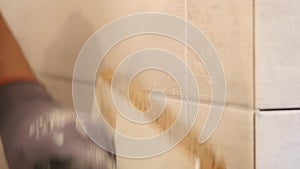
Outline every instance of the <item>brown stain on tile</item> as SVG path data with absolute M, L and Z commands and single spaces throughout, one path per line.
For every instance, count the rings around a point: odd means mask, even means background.
M 191 158 L 197 158 L 201 159 L 201 169 L 226 169 L 226 164 L 222 156 L 216 153 L 216 148 L 212 145 L 210 141 L 203 144 L 198 144 L 198 137 L 199 131 L 193 129 L 183 140 L 178 146 Z M 97 98 L 100 106 L 104 106 L 102 108 L 104 117 L 106 118 L 111 125 L 115 125 L 116 111 L 111 101 L 109 101 L 107 93 L 103 96 L 101 90 L 109 88 L 109 92 L 114 71 L 107 69 L 102 70 L 98 77 L 96 86 Z M 143 84 L 131 84 L 131 86 L 129 89 L 129 97 L 132 104 L 138 109 L 142 111 L 147 110 L 150 106 L 150 102 L 148 98 L 149 91 L 143 89 Z M 174 109 L 171 105 L 167 105 L 166 109 L 160 117 L 155 121 L 153 126 L 159 130 L 164 131 L 170 127 L 175 122 L 177 117 L 174 115 L 174 111 L 179 111 Z M 127 89 L 122 86 L 119 92 L 124 94 Z M 171 133 L 170 138 L 176 137 L 176 133 Z

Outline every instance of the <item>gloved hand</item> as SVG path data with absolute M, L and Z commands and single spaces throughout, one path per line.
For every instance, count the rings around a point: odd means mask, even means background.
M 37 84 L 31 83 L 16 83 L 0 87 L 0 131 L 6 156 L 10 169 L 98 169 L 115 169 L 115 155 L 105 151 L 92 142 L 85 134 L 78 123 L 75 112 L 62 109 L 55 103 L 47 93 L 44 88 Z M 113 136 L 107 133 L 103 133 L 103 137 L 107 137 L 107 141 L 113 141 Z

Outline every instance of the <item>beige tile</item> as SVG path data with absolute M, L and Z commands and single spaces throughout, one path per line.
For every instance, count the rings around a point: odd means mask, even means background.
M 70 79 L 63 79 L 59 77 L 55 76 L 46 75 L 42 74 L 38 74 L 38 77 L 41 82 L 46 88 L 48 90 L 49 94 L 51 94 L 54 99 L 67 108 L 73 107 L 72 92 L 72 83 Z
M 7 164 L 7 163 L 4 152 L 1 139 L 0 137 L 0 168 L 3 169 L 8 169 Z
M 298 29 L 300 29 L 300 13 L 299 8 L 300 2 L 296 0 L 285 0 L 287 1 L 280 0 L 276 1 L 268 0 L 257 1 L 256 6 L 256 89 L 257 93 L 256 98 L 256 103 L 258 108 L 278 108 L 299 107 L 300 91 L 299 87 L 300 79 L 299 69 L 300 55 L 300 42 Z
M 119 17 L 138 12 L 167 12 L 184 18 L 186 14 L 184 0 L 136 1 L 127 0 L 123 1 L 110 0 L 100 1 L 73 1 L 69 0 L 57 1 L 46 1 L 40 2 L 31 0 L 25 2 L 17 0 L 8 1 L 0 0 L 1 9 L 7 19 L 31 64 L 37 72 L 53 75 L 49 77 L 41 77 L 47 88 L 55 97 L 66 105 L 71 105 L 71 83 L 57 79 L 57 76 L 71 77 L 75 60 L 80 49 L 89 36 L 101 26 Z M 204 31 L 216 47 L 221 57 L 225 70 L 228 89 L 228 104 L 238 104 L 248 107 L 252 106 L 253 93 L 252 32 L 252 4 L 250 0 L 222 2 L 212 1 L 213 2 L 190 0 L 188 4 L 188 20 Z M 251 111 L 231 109 L 227 108 L 219 128 L 211 140 L 215 150 L 223 157 L 229 169 L 243 168 L 248 169 L 253 169 L 253 119 Z M 194 154 L 190 152 L 191 147 L 198 147 L 198 145 L 186 146 L 190 141 L 195 142 L 208 110 L 205 105 L 201 110 L 199 120 L 191 138 L 194 140 L 187 140 L 178 147 L 167 153 L 152 159 L 140 160 L 131 160 L 119 157 L 119 164 L 120 168 L 185 168 L 192 168 L 195 164 L 195 160 L 189 157 Z M 168 50 L 178 55 L 182 60 L 186 62 L 185 47 L 181 44 L 165 37 L 149 36 L 130 38 L 118 45 L 110 51 L 104 64 L 113 70 L 123 57 L 139 49 L 157 47 Z M 160 72 L 153 71 L 138 75 L 133 83 L 147 91 L 153 88 L 158 88 L 175 97 L 179 95 L 178 88 L 173 80 Z M 135 130 L 130 129 L 137 126 L 124 121 L 118 120 L 117 129 L 127 134 L 131 134 L 142 137 L 151 135 L 160 131 L 165 127 L 149 126 L 143 126 Z M 202 90 L 204 99 L 209 100 L 209 82 L 200 63 L 189 53 L 190 66 L 196 73 L 200 87 Z M 178 111 L 178 105 L 171 102 L 172 113 Z M 164 125 L 168 125 L 174 121 L 169 119 Z
M 205 119 L 206 119 L 209 109 L 209 107 L 205 105 L 200 105 L 200 112 L 196 124 L 193 129 L 185 139 L 178 145 L 170 151 L 154 157 L 153 158 L 139 159 L 131 159 L 118 157 L 118 164 L 120 168 L 126 168 L 130 166 L 133 169 L 142 167 L 145 168 L 173 168 L 177 169 L 188 168 L 195 168 L 196 160 L 199 158 L 203 165 L 207 165 L 211 154 L 210 149 L 216 156 L 217 163 L 223 160 L 228 169 L 234 169 L 238 168 L 249 169 L 254 169 L 254 130 L 253 111 L 232 108 L 226 107 L 222 120 L 212 137 L 207 143 L 200 145 L 197 141 Z M 178 101 L 168 100 L 169 106 L 167 110 L 157 123 L 153 123 L 145 125 L 140 125 L 130 122 L 119 116 L 117 118 L 117 130 L 123 134 L 130 137 L 139 138 L 151 137 L 163 132 L 167 128 L 174 124 L 172 120 L 176 116 L 178 117 L 180 106 Z M 118 152 L 118 147 L 122 146 L 122 142 L 116 141 L 116 147 Z M 211 169 L 206 166 L 202 166 L 203 169 Z M 172 115 L 171 117 L 167 115 Z
M 33 0 L 25 2 L 17 0 L 12 1 L 1 1 L 1 9 L 7 21 L 31 65 L 35 71 L 63 76 L 70 76 L 72 75 L 74 63 L 80 49 L 86 40 L 93 32 L 89 23 L 80 12 L 80 4 L 76 1 L 65 0 L 56 2 L 50 1 L 39 2 Z
M 110 0 L 100 1 L 91 0 L 86 2 L 65 0 L 57 2 L 50 1 L 38 2 L 30 0 L 26 2 L 16 0 L 7 2 L 7 1 L 0 0 L 1 8 L 6 18 L 21 46 L 26 56 L 34 70 L 39 73 L 70 78 L 73 72 L 75 62 L 81 48 L 88 38 L 99 28 L 115 19 L 131 14 L 139 12 L 162 12 L 178 16 L 184 18 L 186 13 L 184 0 L 165 0 L 149 1 L 149 0 L 135 1 L 131 0 L 121 1 Z M 158 48 L 167 50 L 174 53 L 184 60 L 186 60 L 184 51 L 185 47 L 175 40 L 161 36 L 156 36 L 144 35 L 146 36 L 135 37 L 124 41 L 111 50 L 107 56 L 104 65 L 114 69 L 117 64 L 128 55 L 139 50 L 147 48 Z M 166 94 L 178 96 L 180 93 L 174 80 L 162 72 L 154 71 L 150 71 L 140 74 L 135 81 L 142 83 L 142 86 L 145 91 L 155 88 L 163 90 Z
M 173 39 L 167 37 L 152 35 L 144 35 L 142 36 L 137 36 L 126 40 L 115 46 L 106 56 L 101 65 L 101 68 L 98 70 L 100 75 L 105 79 L 110 82 L 114 72 L 124 59 L 135 52 L 147 49 L 155 48 L 165 50 L 171 52 L 175 55 L 184 63 L 186 63 L 185 50 L 185 46 L 179 42 Z M 178 85 L 173 77 L 164 72 L 157 69 L 148 69 L 148 70 L 140 72 L 133 80 L 131 84 L 133 87 L 138 86 L 140 90 L 148 92 L 154 89 L 159 89 L 163 91 L 166 95 L 177 97 L 181 95 L 180 90 Z M 127 77 L 127 72 L 122 72 L 124 77 Z
M 212 139 L 213 145 L 217 147 L 217 151 L 223 156 L 228 169 L 235 169 L 239 168 L 248 169 L 255 169 L 254 150 L 254 112 L 251 110 L 246 110 L 227 107 L 224 112 L 223 118 L 219 126 Z
M 163 155 L 152 158 L 138 160 L 134 159 L 130 159 L 118 157 L 118 165 L 117 165 L 119 169 L 129 169 L 127 168 L 136 169 L 144 168 L 147 169 L 163 169 L 167 168 L 182 169 L 191 169 L 195 168 L 196 159 L 193 159 L 180 153 L 181 150 L 179 148 L 175 148 L 164 154 Z
M 235 104 L 247 107 L 253 107 L 253 77 L 254 79 L 253 70 L 253 31 L 253 0 L 233 0 L 217 1 L 195 0 L 188 0 L 188 20 L 205 34 L 215 47 L 215 48 L 219 55 L 221 63 L 223 64 L 227 88 L 227 104 Z M 189 52 L 189 65 L 195 73 L 197 79 L 201 90 L 202 102 L 206 102 L 211 100 L 210 81 L 201 61 L 191 52 Z
M 299 157 L 300 145 L 299 143 L 300 137 L 299 131 L 300 127 L 300 113 L 299 109 L 294 111 L 275 111 L 261 112 L 257 112 L 256 117 L 256 162 L 257 160 L 256 169 L 265 169 L 270 168 L 274 169 L 291 168 L 300 168 L 300 155 Z
M 195 159 L 189 155 L 190 154 L 181 148 L 181 147 L 177 146 L 169 151 L 165 153 L 149 158 L 135 159 L 131 158 L 127 158 L 118 156 L 117 160 L 118 162 L 118 168 L 123 169 L 129 168 L 134 169 L 143 168 L 148 169 L 152 169 L 154 168 L 158 169 L 171 168 L 177 169 L 188 168 L 186 169 L 194 168 Z M 117 118 L 117 125 L 116 127 L 117 131 L 123 134 L 132 138 L 146 138 L 156 136 L 160 134 L 163 130 L 155 123 L 151 123 L 142 125 L 130 122 L 122 117 L 118 115 Z M 117 153 L 121 147 L 124 146 L 121 141 L 116 140 L 116 147 Z M 173 106 L 174 108 L 178 109 L 180 108 L 177 103 L 169 103 L 169 106 Z M 150 147 L 146 147 L 143 149 L 139 149 L 139 151 L 146 151 Z M 177 109 L 175 112 L 170 112 L 177 116 L 178 114 Z M 162 140 L 158 140 L 158 144 L 163 141 Z M 168 122 L 164 124 L 167 125 Z
M 32 0 L 26 1 L 14 0 L 10 1 L 0 0 L 1 11 L 7 20 L 28 59 L 34 69 L 39 72 L 68 77 L 72 76 L 74 64 L 81 48 L 85 42 L 97 29 L 115 19 L 131 14 L 139 12 L 164 12 L 179 16 L 184 16 L 184 0 L 155 0 L 157 1 L 144 0 L 140 1 L 132 0 L 119 1 L 115 0 L 106 0 L 98 1 L 94 0 L 84 1 L 75 0 L 49 1 L 38 1 Z

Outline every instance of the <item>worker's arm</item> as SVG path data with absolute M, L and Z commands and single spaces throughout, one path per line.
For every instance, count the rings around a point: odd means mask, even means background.
M 18 81 L 37 81 L 30 68 L 19 46 L 8 27 L 7 26 L 3 17 L 0 11 L 0 85 L 4 85 L 10 83 Z

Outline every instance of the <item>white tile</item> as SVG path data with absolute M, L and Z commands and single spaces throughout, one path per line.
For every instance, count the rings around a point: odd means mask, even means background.
M 300 58 L 300 40 L 299 36 L 300 24 L 300 11 L 299 9 L 300 1 L 296 0 L 265 0 L 256 2 L 256 92 L 257 90 L 256 99 L 257 108 L 269 108 L 292 107 L 300 107 L 300 90 L 299 86 L 300 80 L 299 68 Z
M 256 169 L 293 169 L 300 168 L 300 154 L 299 156 L 300 148 L 300 111 L 287 111 L 265 112 L 257 112 L 256 117 Z

